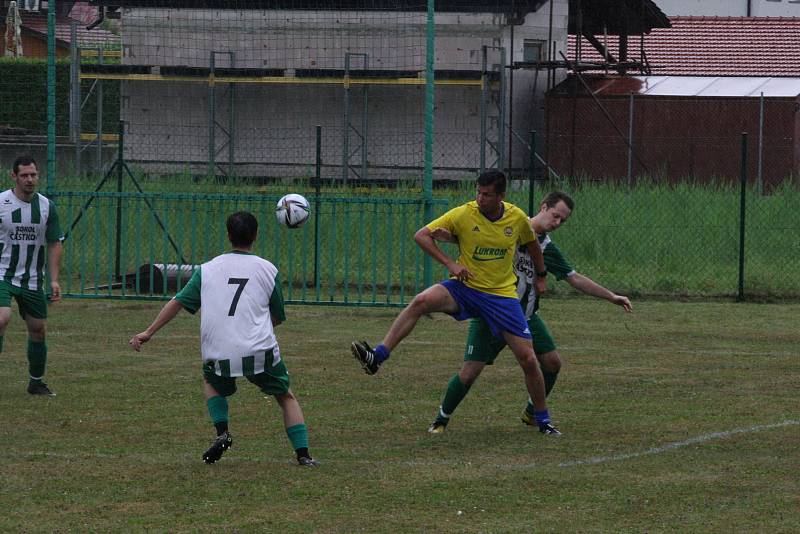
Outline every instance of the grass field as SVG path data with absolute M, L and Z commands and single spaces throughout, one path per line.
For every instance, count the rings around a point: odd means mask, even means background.
M 231 428 L 237 442 L 218 464 L 207 466 L 199 458 L 213 435 L 199 385 L 198 318 L 182 313 L 138 354 L 128 349 L 127 340 L 147 325 L 160 307 L 159 303 L 68 300 L 51 307 L 48 382 L 59 395 L 49 400 L 26 395 L 25 330 L 16 312 L 6 336 L 1 369 L 4 456 L 0 466 L 0 532 L 144 531 L 306 532 L 800 532 L 800 411 L 798 304 L 751 304 L 636 301 L 633 316 L 597 300 L 552 298 L 544 303 L 544 314 L 559 343 L 566 364 L 549 404 L 563 437 L 543 437 L 518 422 L 525 396 L 521 373 L 508 352 L 477 381 L 443 436 L 426 434 L 446 383 L 460 364 L 466 325 L 442 316 L 423 320 L 376 377 L 364 376 L 348 352 L 348 342 L 357 337 L 377 341 L 398 310 L 289 306 L 289 320 L 277 330 L 281 346 L 309 424 L 312 454 L 324 464 L 314 471 L 295 466 L 276 403 L 245 382 L 231 402 Z

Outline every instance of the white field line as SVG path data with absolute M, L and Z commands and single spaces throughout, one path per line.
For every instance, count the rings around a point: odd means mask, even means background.
M 729 437 L 738 434 L 751 434 L 774 429 L 800 425 L 800 420 L 786 420 L 779 423 L 760 425 L 706 434 L 637 452 L 595 457 L 559 463 L 557 467 L 564 468 L 618 461 L 658 454 L 691 445 Z M 199 463 L 200 454 L 191 453 L 167 455 L 133 454 L 119 454 L 96 452 L 59 453 L 48 451 L 12 451 L 11 457 L 39 457 L 63 459 L 89 458 L 112 459 L 122 459 L 141 458 L 144 464 L 159 464 L 172 461 L 183 461 L 189 463 Z M 272 459 L 258 455 L 237 455 L 235 450 L 227 454 L 224 461 L 232 463 L 246 463 L 255 462 L 273 464 L 294 464 L 291 451 L 287 449 L 286 458 Z M 442 459 L 438 461 L 407 460 L 396 462 L 381 460 L 381 464 L 392 463 L 405 465 L 426 467 L 437 466 L 472 465 L 469 461 L 454 462 Z M 544 462 L 508 465 L 498 464 L 494 466 L 499 469 L 518 468 L 527 469 L 547 466 Z M 332 460 L 331 465 L 354 464 L 370 464 L 370 460 L 345 462 Z
M 707 442 L 713 440 L 726 438 L 738 434 L 749 434 L 777 428 L 800 425 L 800 421 L 794 420 L 787 420 L 780 423 L 760 425 L 701 435 L 682 441 L 669 443 L 659 447 L 655 447 L 642 451 L 615 455 L 594 457 L 587 459 L 560 463 L 557 467 L 572 467 L 577 466 L 603 463 L 613 461 L 618 461 L 645 456 L 658 454 L 694 444 Z

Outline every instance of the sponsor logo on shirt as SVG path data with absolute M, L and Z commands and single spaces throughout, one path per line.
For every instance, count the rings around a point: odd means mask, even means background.
M 478 226 L 477 225 L 471 230 L 474 232 L 478 232 L 480 231 Z
M 501 260 L 505 258 L 508 251 L 506 248 L 480 247 L 476 245 L 472 257 L 474 261 L 490 261 Z
M 37 239 L 36 232 L 36 228 L 33 226 L 23 226 L 19 225 L 15 227 L 15 229 L 9 236 L 10 239 L 14 241 L 34 241 Z
M 510 227 L 506 227 L 505 226 L 504 231 L 505 236 L 509 237 L 513 235 L 513 229 Z

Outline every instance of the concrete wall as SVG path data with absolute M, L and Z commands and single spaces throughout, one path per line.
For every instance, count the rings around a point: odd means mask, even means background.
M 360 139 L 365 98 L 368 117 L 366 135 L 370 177 L 420 176 L 423 163 L 424 133 L 424 85 L 386 85 L 349 88 L 349 129 L 344 126 L 345 90 L 343 84 L 282 83 L 239 83 L 234 88 L 232 115 L 227 83 L 215 87 L 217 162 L 228 162 L 225 128 L 233 130 L 234 159 L 239 174 L 296 175 L 313 173 L 315 125 L 323 126 L 323 157 L 329 176 L 341 175 L 345 132 L 349 132 L 350 166 L 361 165 Z M 236 68 L 284 68 L 286 77 L 293 77 L 297 69 L 344 69 L 345 54 L 368 54 L 369 69 L 412 71 L 411 76 L 424 77 L 426 48 L 425 13 L 277 11 L 220 11 L 125 8 L 122 16 L 123 64 L 136 65 L 209 67 L 210 52 L 234 52 Z M 209 153 L 209 91 L 207 83 L 127 81 L 122 86 L 122 115 L 127 122 L 126 157 L 153 171 L 182 168 L 204 173 Z M 468 177 L 480 164 L 481 86 L 436 85 L 434 161 L 438 177 Z M 511 47 L 511 30 L 502 14 L 436 14 L 435 70 L 482 71 L 482 46 L 488 46 L 488 68 L 501 72 L 499 47 Z M 514 75 L 513 125 L 525 137 L 537 119 L 535 107 L 545 89 L 544 74 L 518 71 Z M 522 61 L 524 39 L 548 41 L 550 8 L 546 6 L 514 27 L 513 52 L 505 61 Z M 489 90 L 487 110 L 487 140 L 497 145 L 501 99 L 509 107 L 508 95 L 500 95 L 498 83 Z M 552 40 L 558 50 L 565 50 L 568 0 L 554 0 Z M 231 67 L 227 54 L 215 54 L 216 67 Z M 361 56 L 351 56 L 351 69 L 364 68 Z M 518 149 L 515 158 L 524 163 L 529 156 Z M 487 147 L 487 166 L 497 158 Z

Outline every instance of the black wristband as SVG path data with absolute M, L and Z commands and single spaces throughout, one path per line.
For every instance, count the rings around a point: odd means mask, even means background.
M 541 272 L 536 272 L 536 276 L 539 277 L 543 278 L 547 276 L 548 272 L 546 270 Z

